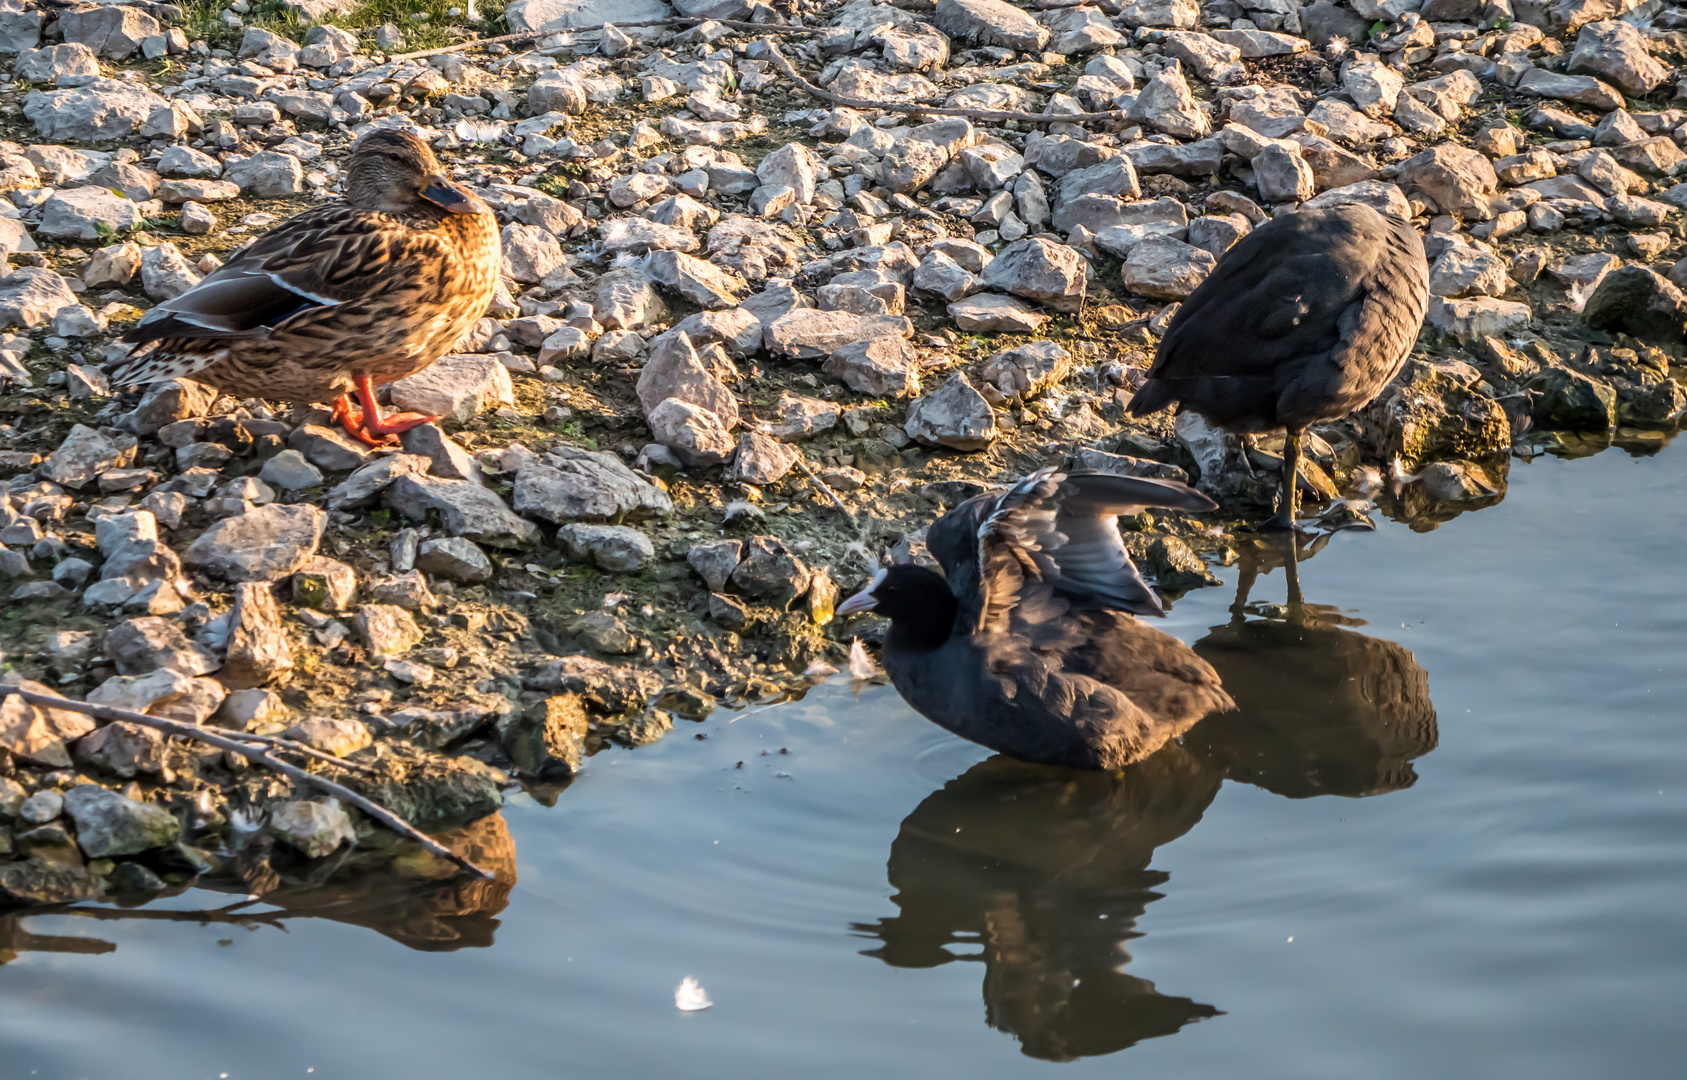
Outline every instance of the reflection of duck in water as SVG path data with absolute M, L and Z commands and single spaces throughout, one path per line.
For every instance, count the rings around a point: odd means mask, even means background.
M 1429 695 L 1427 674 L 1406 648 L 1394 642 L 1365 636 L 1349 628 L 1364 622 L 1341 615 L 1333 606 L 1305 604 L 1300 593 L 1297 564 L 1287 543 L 1262 543 L 1244 551 L 1231 623 L 1216 628 L 1193 648 L 1216 669 L 1238 706 L 1235 712 L 1213 715 L 1186 735 L 1186 747 L 1224 770 L 1226 776 L 1288 797 L 1377 794 L 1410 786 L 1417 779 L 1410 762 L 1434 749 L 1438 740 L 1436 715 Z M 1272 617 L 1248 619 L 1247 597 L 1260 572 L 1284 565 L 1289 586 L 1288 605 L 1263 609 Z
M 378 866 L 364 866 L 360 848 L 346 860 L 304 865 L 308 878 L 297 878 L 263 858 L 261 901 L 246 900 L 209 910 L 172 910 L 159 908 L 67 907 L 33 914 L 74 916 L 105 921 L 168 921 L 282 928 L 290 918 L 321 918 L 371 928 L 411 948 L 427 952 L 490 947 L 517 877 L 515 847 L 502 814 L 496 814 L 434 835 L 439 842 L 496 874 L 492 881 L 462 880 L 451 865 L 414 846 L 374 853 Z M 0 965 L 22 952 L 104 953 L 116 950 L 116 944 L 91 938 L 34 935 L 21 925 L 27 914 L 0 915 Z M 201 889 L 246 891 L 252 883 L 206 878 L 191 883 Z M 245 910 L 257 902 L 265 906 L 262 911 Z
M 1111 1053 L 1220 1012 L 1189 998 L 1167 995 L 1123 971 L 1136 922 L 1168 878 L 1150 867 L 1155 849 L 1183 835 L 1198 822 L 1226 778 L 1240 780 L 1289 797 L 1380 794 L 1411 784 L 1410 760 L 1435 748 L 1436 728 L 1425 675 L 1405 648 L 1348 630 L 1333 609 L 1306 607 L 1291 584 L 1293 619 L 1244 619 L 1245 594 L 1263 565 L 1257 552 L 1245 565 L 1236 619 L 1195 646 L 1219 671 L 1239 708 L 1210 716 L 1154 755 L 1117 773 L 1088 773 L 1020 763 L 1000 756 L 979 764 L 928 797 L 906 818 L 890 851 L 887 873 L 899 914 L 854 928 L 883 941 L 871 954 L 899 967 L 924 967 L 964 960 L 982 961 L 987 1024 L 1015 1035 L 1027 1055 L 1054 1060 Z
M 978 764 L 925 799 L 904 821 L 889 856 L 888 875 L 900 914 L 855 929 L 883 940 L 870 954 L 898 967 L 929 967 L 959 960 L 983 961 L 987 1024 L 1015 1035 L 1029 1056 L 1059 1061 L 1110 1053 L 1218 1013 L 1213 1007 L 1159 992 L 1152 983 L 1123 973 L 1134 924 L 1168 876 L 1148 868 L 1155 848 L 1188 832 L 1217 793 L 1222 777 L 1174 744 L 1118 773 L 1100 773 L 1035 766 L 999 756 Z

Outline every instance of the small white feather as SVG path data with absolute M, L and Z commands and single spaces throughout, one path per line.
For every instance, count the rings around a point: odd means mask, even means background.
M 863 645 L 859 639 L 852 639 L 849 655 L 848 664 L 851 678 L 858 681 L 865 681 L 873 679 L 879 674 L 879 670 L 868 656 Z
M 685 976 L 675 991 L 675 1006 L 682 1011 L 700 1011 L 710 1008 L 713 1003 L 704 989 L 693 976 Z

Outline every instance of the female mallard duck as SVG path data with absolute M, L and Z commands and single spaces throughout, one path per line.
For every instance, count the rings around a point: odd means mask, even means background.
M 188 377 L 230 394 L 304 402 L 325 401 L 337 394 L 333 418 L 371 445 L 436 418 L 412 413 L 381 416 L 372 387 L 425 370 L 465 336 L 491 303 L 502 263 L 495 215 L 481 199 L 444 177 L 432 150 L 413 133 L 379 129 L 359 139 L 348 162 L 344 197 L 297 215 L 236 252 L 223 267 L 180 296 L 157 306 L 123 336 L 123 341 L 156 346 L 128 359 L 113 375 L 114 385 L 131 386 Z M 355 390 L 362 408 L 352 402 L 347 390 Z

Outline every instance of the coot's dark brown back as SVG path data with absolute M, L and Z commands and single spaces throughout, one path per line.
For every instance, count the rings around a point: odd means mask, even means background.
M 1173 319 L 1144 384 L 1130 403 L 1129 412 L 1140 417 L 1180 401 L 1220 426 L 1239 433 L 1293 427 L 1340 417 L 1370 401 L 1395 376 L 1415 341 L 1428 306 L 1428 268 L 1421 239 L 1411 225 L 1359 204 L 1324 210 L 1306 210 L 1273 218 L 1231 247 L 1205 282 L 1192 292 Z

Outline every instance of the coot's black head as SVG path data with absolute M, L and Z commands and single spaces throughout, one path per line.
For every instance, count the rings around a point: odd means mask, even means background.
M 898 564 L 879 571 L 868 585 L 837 608 L 836 614 L 841 617 L 869 611 L 891 619 L 893 632 L 911 644 L 935 647 L 947 639 L 953 626 L 958 604 L 944 577 L 928 568 L 915 564 Z

